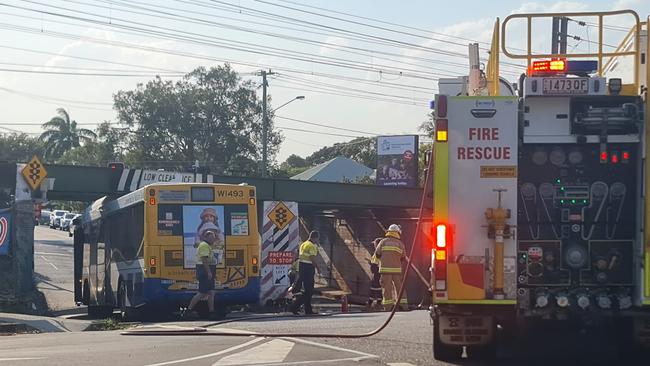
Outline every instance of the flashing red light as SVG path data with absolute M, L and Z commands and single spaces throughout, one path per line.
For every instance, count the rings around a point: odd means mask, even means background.
M 628 162 L 630 158 L 630 153 L 626 151 L 622 153 L 622 158 L 623 162 Z
M 562 59 L 556 59 L 553 60 L 534 61 L 531 65 L 529 70 L 529 74 L 550 73 L 558 73 L 566 71 L 566 61 Z
M 606 151 L 601 151 L 600 156 L 600 162 L 603 163 L 607 163 L 608 159 L 608 155 Z
M 614 165 L 615 164 L 619 162 L 619 158 L 617 154 L 615 154 L 615 153 L 611 155 L 611 161 Z
M 439 248 L 446 248 L 447 244 L 447 226 L 444 224 L 437 224 L 436 227 L 436 246 Z

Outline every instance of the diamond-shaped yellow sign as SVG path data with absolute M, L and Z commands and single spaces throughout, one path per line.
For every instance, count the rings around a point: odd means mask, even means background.
M 22 175 L 25 180 L 32 190 L 36 190 L 40 185 L 43 181 L 47 175 L 47 171 L 37 156 L 33 156 L 31 160 L 25 166 L 22 171 Z
M 279 230 L 282 230 L 288 226 L 296 217 L 291 211 L 283 202 L 280 202 L 269 212 L 268 217 L 275 225 Z

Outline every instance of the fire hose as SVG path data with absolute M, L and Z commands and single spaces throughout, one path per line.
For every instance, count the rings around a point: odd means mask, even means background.
M 205 336 L 217 336 L 248 337 L 252 336 L 261 337 L 289 337 L 312 338 L 342 338 L 347 339 L 371 337 L 383 331 L 390 323 L 394 317 L 399 307 L 399 303 L 402 297 L 406 287 L 406 279 L 410 271 L 412 264 L 412 260 L 414 251 L 420 231 L 420 227 L 427 197 L 427 188 L 431 185 L 432 165 L 433 159 L 431 159 L 429 165 L 421 198 L 418 219 L 410 250 L 407 259 L 406 268 L 402 276 L 402 283 L 398 292 L 396 301 L 391 310 L 387 319 L 378 327 L 370 332 L 355 334 L 313 333 L 277 333 L 255 332 L 243 332 L 239 333 L 229 332 L 208 332 L 206 328 L 180 329 L 154 330 L 131 330 L 122 332 L 121 335 L 140 336 L 194 336 L 198 335 Z

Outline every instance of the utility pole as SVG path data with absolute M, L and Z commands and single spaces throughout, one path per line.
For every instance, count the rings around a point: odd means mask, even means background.
M 267 89 L 268 85 L 267 80 L 267 75 L 271 75 L 276 74 L 270 70 L 261 70 L 260 75 L 262 76 L 263 98 L 262 135 L 262 167 L 261 171 L 262 177 L 267 177 L 268 173 L 267 165 L 268 163 L 267 151 L 268 149 L 268 125 L 267 102 Z
M 566 54 L 567 50 L 567 42 L 568 24 L 569 18 L 565 17 L 552 17 L 552 35 L 551 54 Z

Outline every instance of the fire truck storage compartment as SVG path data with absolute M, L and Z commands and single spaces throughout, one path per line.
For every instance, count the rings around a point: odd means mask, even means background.
M 571 98 L 570 107 L 571 119 L 571 133 L 577 135 L 617 135 L 638 134 L 640 125 L 642 121 L 639 114 L 641 107 L 639 98 L 630 96 L 589 96 L 587 97 L 575 97 Z

